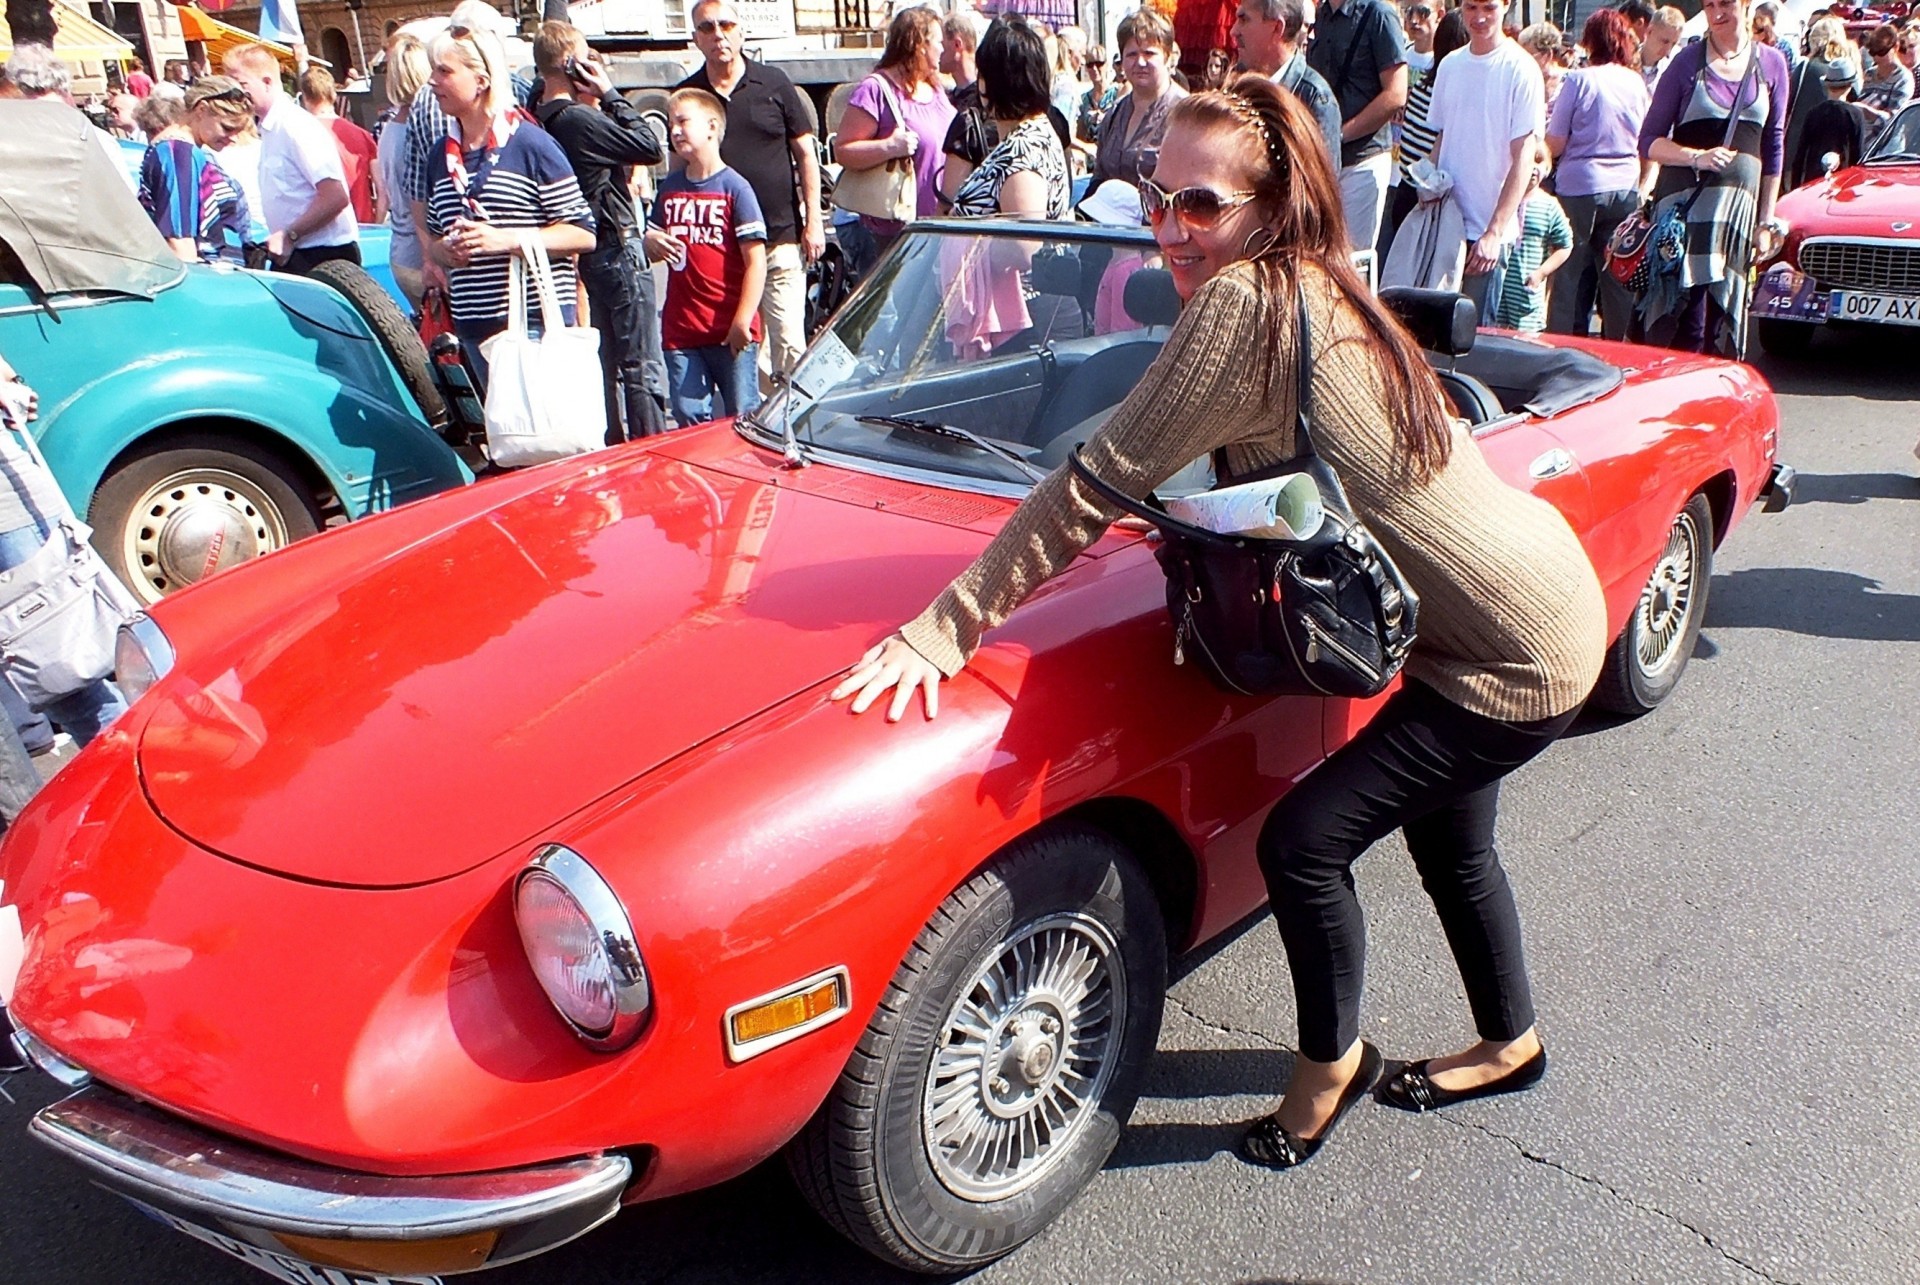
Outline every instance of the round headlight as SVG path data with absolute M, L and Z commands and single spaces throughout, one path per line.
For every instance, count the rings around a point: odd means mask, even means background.
M 128 703 L 134 702 L 173 667 L 175 655 L 172 645 L 156 622 L 142 612 L 121 626 L 116 639 L 115 656 L 115 681 Z
M 628 916 L 610 886 L 581 856 L 562 846 L 551 845 L 541 849 L 518 877 L 514 898 L 516 925 L 534 975 L 555 1009 L 585 1043 L 600 1051 L 612 1051 L 629 1045 L 640 1032 L 650 1007 L 650 986 Z

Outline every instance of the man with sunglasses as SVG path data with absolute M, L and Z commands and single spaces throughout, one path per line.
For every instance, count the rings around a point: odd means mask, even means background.
M 761 352 L 776 376 L 791 373 L 805 345 L 806 269 L 826 248 L 820 198 L 820 175 L 813 118 L 790 79 L 779 68 L 744 57 L 744 29 L 738 12 L 728 0 L 698 0 L 691 13 L 695 42 L 706 62 L 675 88 L 698 88 L 718 96 L 727 107 L 721 157 L 752 188 L 766 223 L 767 275 L 759 313 L 767 335 Z
M 1391 123 L 1405 105 L 1409 84 L 1406 48 L 1399 13 L 1388 0 L 1329 0 L 1317 6 L 1314 37 L 1306 57 L 1337 97 L 1342 120 L 1339 168 L 1341 195 L 1350 243 L 1355 250 L 1373 248 L 1382 221 L 1392 169 Z
M 1312 23 L 1312 0 L 1239 0 L 1231 30 L 1242 66 L 1266 76 L 1296 97 L 1316 117 L 1333 163 L 1338 166 L 1342 148 L 1340 106 L 1326 80 L 1310 66 L 1301 49 Z

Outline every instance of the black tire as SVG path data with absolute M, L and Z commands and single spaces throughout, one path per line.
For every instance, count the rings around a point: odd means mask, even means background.
M 1010 1252 L 1050 1224 L 1102 1168 L 1133 1108 L 1159 1030 L 1166 985 L 1165 930 L 1150 884 L 1133 859 L 1103 834 L 1077 827 L 1058 827 L 1027 837 L 948 897 L 910 948 L 831 1095 L 787 1150 L 787 1163 L 803 1195 L 832 1226 L 880 1259 L 909 1270 L 941 1273 L 978 1267 Z M 994 1137 L 1030 1133 L 1035 1150 L 1007 1175 L 985 1176 L 945 1140 L 973 1121 Z M 1027 985 L 1007 988 L 1019 997 L 971 1048 L 956 1020 L 964 1006 L 978 1019 L 999 993 L 981 981 L 1009 961 L 1020 942 L 1030 943 Z M 1049 991 L 1039 960 L 1070 957 L 1076 949 L 1097 960 L 1079 1002 L 1062 999 L 1075 985 Z M 1063 1079 L 1075 1083 L 1087 1106 L 1040 1127 Z
M 149 603 L 205 575 L 271 551 L 318 531 L 321 511 L 310 487 L 278 453 L 245 439 L 210 433 L 175 436 L 117 463 L 95 491 L 88 509 L 95 548 L 141 601 Z M 208 517 L 219 519 L 221 534 L 219 548 L 197 535 L 209 529 Z
M 1771 356 L 1790 358 L 1802 356 L 1810 350 L 1818 325 L 1756 318 L 1754 324 L 1756 337 L 1761 348 Z
M 440 432 L 448 421 L 448 409 L 433 374 L 430 358 L 417 330 L 392 298 L 362 267 L 349 261 L 335 260 L 316 265 L 305 274 L 330 286 L 347 298 L 368 324 L 375 337 L 392 362 L 427 422 Z
M 1651 711 L 1666 699 L 1677 686 L 1694 649 L 1704 619 L 1712 571 L 1714 524 L 1711 506 L 1704 495 L 1695 494 L 1674 520 L 1666 547 L 1650 576 L 1623 632 L 1609 650 L 1592 699 L 1603 709 L 1635 717 Z

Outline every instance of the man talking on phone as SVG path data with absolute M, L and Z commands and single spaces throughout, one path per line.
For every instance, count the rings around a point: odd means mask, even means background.
M 533 45 L 535 67 L 543 82 L 537 118 L 566 154 L 595 217 L 598 238 L 595 250 L 579 261 L 594 326 L 599 329 L 608 408 L 609 442 L 656 434 L 670 427 L 665 414 L 666 383 L 653 283 L 641 236 L 645 217 L 636 213 L 630 189 L 630 166 L 659 164 L 664 146 L 636 109 L 616 89 L 577 29 L 563 21 L 542 22 Z

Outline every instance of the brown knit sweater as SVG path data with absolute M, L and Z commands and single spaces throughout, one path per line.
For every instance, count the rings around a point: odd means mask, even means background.
M 1470 711 L 1509 722 L 1547 719 L 1579 705 L 1595 683 L 1607 644 L 1604 599 L 1593 567 L 1563 515 L 1548 503 L 1508 485 L 1494 474 L 1463 423 L 1456 424 L 1448 461 L 1423 483 L 1410 473 L 1396 445 L 1373 341 L 1360 315 L 1324 275 L 1310 268 L 1304 272 L 1314 356 L 1311 388 L 1315 444 L 1340 478 L 1354 509 L 1392 556 L 1420 598 L 1419 635 L 1404 672 Z M 1253 374 L 1272 333 L 1267 300 L 1251 265 L 1240 263 L 1198 290 L 1141 382 L 1083 450 L 1094 473 L 1128 495 L 1143 496 L 1198 456 L 1223 446 L 1236 475 L 1281 462 L 1294 454 L 1296 344 L 1283 341 L 1264 380 Z M 1061 468 L 1036 487 L 977 560 L 902 632 L 907 642 L 950 677 L 962 669 L 986 630 L 1000 624 L 1030 592 L 1065 567 L 1119 515 Z

